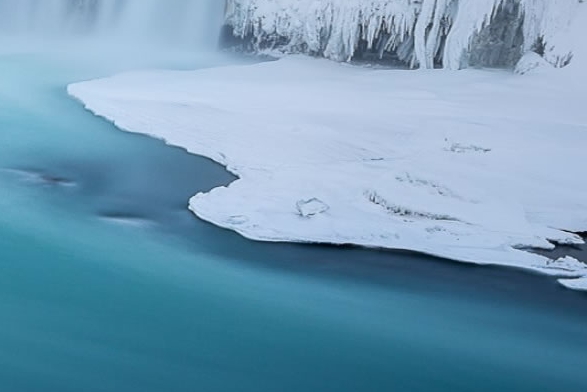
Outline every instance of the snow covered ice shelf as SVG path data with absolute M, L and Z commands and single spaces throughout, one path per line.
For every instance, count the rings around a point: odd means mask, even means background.
M 407 71 L 363 68 L 294 55 L 274 62 L 194 71 L 153 71 L 130 73 L 69 86 L 69 93 L 83 102 L 89 110 L 114 122 L 120 129 L 154 136 L 225 165 L 240 178 L 228 186 L 193 196 L 189 208 L 201 218 L 255 240 L 345 244 L 411 250 L 474 263 L 518 266 L 569 279 L 564 282 L 567 287 L 587 289 L 587 264 L 571 259 L 554 260 L 522 250 L 531 247 L 553 248 L 553 243 L 582 243 L 581 238 L 568 232 L 587 230 L 587 186 L 584 180 L 587 142 L 587 112 L 584 107 L 585 86 L 565 71 L 537 71 L 521 77 L 505 71 Z

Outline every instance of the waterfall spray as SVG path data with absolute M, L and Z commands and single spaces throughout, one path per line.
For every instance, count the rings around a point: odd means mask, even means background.
M 215 45 L 220 25 L 222 21 L 223 3 L 217 0 L 55 0 L 0 0 L 0 33 L 7 35 L 53 37 L 73 37 L 88 36 L 96 38 L 110 39 L 118 41 L 148 43 L 178 46 L 190 46 Z

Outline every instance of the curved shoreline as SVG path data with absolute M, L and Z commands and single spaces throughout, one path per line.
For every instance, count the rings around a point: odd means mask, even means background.
M 288 125 L 296 111 L 279 113 L 284 118 L 259 114 L 277 110 L 287 101 L 280 95 L 300 83 L 305 87 L 322 78 L 358 79 L 371 83 L 370 78 L 375 72 L 296 57 L 265 65 L 233 67 L 189 72 L 159 72 L 126 74 L 107 79 L 70 85 L 67 91 L 82 102 L 88 110 L 111 121 L 120 129 L 150 135 L 220 163 L 239 178 L 228 186 L 214 189 L 209 193 L 195 195 L 190 201 L 190 209 L 201 218 L 255 240 L 346 244 L 393 249 L 406 249 L 437 256 L 480 264 L 506 265 L 524 268 L 559 277 L 576 278 L 587 276 L 583 263 L 554 262 L 545 257 L 515 249 L 519 247 L 554 247 L 548 240 L 564 243 L 580 243 L 579 239 L 571 234 L 528 223 L 519 210 L 494 198 L 489 198 L 466 183 L 446 183 L 438 173 L 431 177 L 424 167 L 414 170 L 414 161 L 405 162 L 401 170 L 395 168 L 409 152 L 380 147 L 371 139 L 372 148 L 357 152 L 353 145 L 356 141 L 346 135 L 333 134 L 325 139 L 315 137 L 318 132 L 333 133 L 335 128 L 318 124 L 336 119 L 341 113 L 328 106 L 325 111 L 330 118 L 320 117 L 323 112 L 302 107 L 302 125 Z M 446 140 L 439 144 L 448 160 L 459 159 L 469 164 L 484 165 L 485 147 L 453 140 L 447 144 Z M 446 104 L 435 97 L 446 87 L 446 80 L 426 91 L 422 87 L 439 75 L 420 73 L 424 84 L 410 90 L 400 90 L 399 95 L 416 102 L 433 102 L 428 110 L 436 111 Z M 494 72 L 463 72 L 467 84 L 481 87 L 480 97 L 494 93 L 483 86 L 491 80 L 504 83 L 493 90 L 519 88 L 523 81 L 514 81 Z M 269 148 L 291 146 L 291 150 L 243 152 L 243 148 L 256 148 L 247 144 L 248 133 L 235 139 L 235 126 L 243 126 L 245 133 L 251 132 L 256 143 L 269 140 Z M 272 92 L 276 102 L 273 107 L 264 99 L 238 106 L 238 94 L 257 87 L 265 93 Z M 304 216 L 295 205 L 313 198 L 325 204 L 324 210 Z M 408 198 L 416 199 L 416 206 L 389 204 L 389 193 L 406 192 Z M 310 93 L 294 88 L 291 104 L 300 106 Z M 341 202 L 339 192 L 349 185 L 360 190 Z M 484 129 L 470 125 L 452 137 L 466 138 L 471 126 L 477 134 Z M 394 226 L 385 236 L 376 228 L 391 219 Z M 502 145 L 482 134 L 478 138 L 494 144 L 487 151 L 504 149 Z M 587 288 L 585 279 L 560 282 L 579 288 Z M 504 218 L 513 219 L 513 232 L 504 236 L 499 230 L 510 230 L 510 223 L 498 222 Z M 379 190 L 381 182 L 396 180 L 395 188 Z M 449 212 L 426 211 L 437 201 Z M 378 195 L 375 202 L 364 199 L 366 190 L 374 187 L 369 196 Z M 424 151 L 431 153 L 430 143 L 423 139 L 419 146 Z M 357 178 L 359 185 L 347 184 L 349 179 L 346 169 Z M 289 73 L 295 73 L 283 86 L 275 83 Z M 456 124 L 466 125 L 466 118 L 456 111 Z M 301 147 L 313 150 L 314 154 L 296 155 Z M 311 175 L 318 168 L 323 171 L 326 166 L 326 175 Z M 580 229 L 580 218 L 573 223 L 562 214 L 563 218 Z M 475 94 L 474 90 L 460 89 L 459 93 Z M 337 150 L 329 151 L 330 142 L 338 145 Z M 460 238 L 468 238 L 465 247 L 459 243 Z M 346 215 L 344 208 L 359 208 Z M 358 222 L 366 223 L 365 227 L 353 228 Z M 391 71 L 387 76 L 394 78 L 399 73 Z M 444 73 L 443 77 L 451 81 L 454 77 Z M 277 130 L 262 124 L 264 119 Z M 550 211 L 547 220 L 557 215 Z M 564 212 L 564 198 L 559 202 Z M 577 125 L 584 121 L 579 115 Z M 322 88 L 333 88 L 333 83 Z M 193 90 L 183 87 L 187 83 Z

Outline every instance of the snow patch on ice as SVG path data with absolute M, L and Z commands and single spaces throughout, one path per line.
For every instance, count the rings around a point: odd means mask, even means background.
M 547 264 L 547 268 L 573 273 L 580 277 L 580 276 L 587 275 L 587 264 L 584 263 L 570 256 L 567 256 L 559 259 L 549 261 Z
M 307 200 L 299 200 L 296 204 L 296 208 L 300 216 L 307 218 L 326 212 L 330 208 L 327 204 L 316 198 L 312 198 Z
M 573 279 L 559 279 L 558 282 L 564 286 L 570 289 L 585 291 L 587 291 L 587 276 L 585 277 Z
M 553 245 L 543 249 L 554 249 L 555 245 L 553 244 L 562 245 L 582 245 L 586 243 L 581 236 L 574 233 L 547 227 L 536 227 L 537 232 L 542 236 L 548 239 Z
M 587 276 L 581 263 L 553 262 L 546 257 L 520 250 L 532 247 L 552 248 L 552 241 L 577 243 L 577 236 L 557 229 L 579 232 L 587 230 L 587 185 L 583 182 L 587 139 L 587 113 L 584 109 L 585 78 L 568 78 L 559 73 L 533 74 L 521 77 L 505 72 L 468 70 L 458 73 L 373 70 L 298 56 L 267 63 L 192 71 L 158 71 L 131 73 L 69 86 L 69 93 L 82 101 L 89 110 L 114 122 L 121 129 L 155 136 L 226 165 L 239 179 L 229 185 L 196 195 L 190 201 L 190 209 L 201 218 L 256 240 L 346 244 L 411 250 L 473 263 L 518 266 L 557 276 Z M 445 151 L 458 142 L 457 153 Z

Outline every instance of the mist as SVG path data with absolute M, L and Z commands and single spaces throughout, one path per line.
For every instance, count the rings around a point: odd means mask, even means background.
M 212 0 L 177 0 L 171 1 L 145 0 L 0 0 L 0 55 L 42 54 L 45 60 L 52 58 L 57 62 L 88 71 L 79 77 L 102 75 L 139 68 L 198 68 L 226 63 L 226 56 L 217 51 L 219 33 L 223 18 L 224 5 L 222 1 Z

